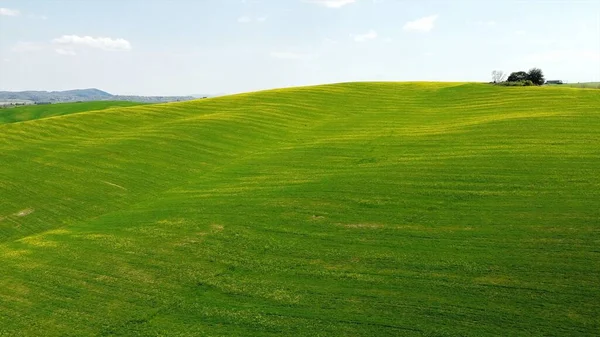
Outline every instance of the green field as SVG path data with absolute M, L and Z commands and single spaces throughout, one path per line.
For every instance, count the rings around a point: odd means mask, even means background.
M 457 83 L 350 83 L 276 90 L 179 103 L 129 107 L 0 125 L 0 336 L 291 336 L 599 336 L 600 328 L 600 91 L 552 87 L 510 87 Z
M 58 104 L 36 105 L 30 105 L 11 108 L 0 109 L 0 124 L 21 122 L 26 121 L 64 115 L 81 112 L 101 110 L 119 107 L 129 107 L 143 104 L 141 103 L 122 101 L 96 101 L 94 102 L 62 103 Z

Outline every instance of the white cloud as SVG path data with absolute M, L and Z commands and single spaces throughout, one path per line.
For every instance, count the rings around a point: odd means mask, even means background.
M 425 17 L 416 20 L 407 22 L 404 26 L 403 29 L 406 31 L 429 32 L 434 28 L 436 20 L 439 18 L 439 15 L 433 15 Z
M 66 48 L 57 48 L 56 47 L 55 52 L 61 55 L 69 56 L 73 56 L 77 54 L 76 53 L 74 50 Z
M 13 52 L 23 53 L 24 52 L 34 52 L 42 50 L 43 48 L 41 44 L 30 42 L 19 42 L 9 50 Z
M 129 50 L 133 49 L 130 42 L 124 39 L 120 38 L 115 39 L 106 37 L 76 36 L 78 35 L 63 35 L 62 37 L 52 40 L 53 43 L 61 45 L 74 47 L 77 46 L 82 46 L 104 50 L 108 51 Z
M 295 60 L 303 60 L 310 59 L 315 57 L 316 56 L 312 54 L 283 51 L 276 51 L 270 53 L 270 56 L 274 58 L 280 59 Z
M 305 0 L 305 2 L 313 3 L 322 6 L 329 8 L 340 8 L 349 4 L 355 3 L 358 0 Z
M 361 34 L 354 36 L 354 41 L 359 42 L 366 42 L 366 41 L 375 39 L 379 36 L 378 35 L 374 30 L 370 30 L 368 33 L 362 34 Z
M 5 16 L 18 16 L 20 15 L 20 11 L 18 10 L 6 8 L 0 8 L 0 15 Z
M 531 62 L 567 62 L 590 61 L 600 61 L 600 51 L 586 50 L 552 50 L 554 51 L 549 51 L 531 54 L 526 57 L 526 61 Z

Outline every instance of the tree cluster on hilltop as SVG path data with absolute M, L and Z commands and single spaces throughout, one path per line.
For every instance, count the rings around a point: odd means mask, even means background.
M 528 72 L 522 71 L 513 72 L 507 77 L 503 71 L 494 70 L 492 73 L 492 80 L 494 84 L 504 85 L 509 86 L 527 86 L 542 85 L 545 83 L 545 79 L 542 70 L 538 68 L 531 68 Z

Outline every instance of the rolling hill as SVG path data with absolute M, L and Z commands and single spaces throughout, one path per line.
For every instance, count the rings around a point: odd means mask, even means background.
M 119 101 L 96 101 L 94 102 L 66 103 L 57 104 L 35 105 L 29 105 L 5 109 L 0 109 L 0 124 L 9 123 L 13 123 L 45 118 L 64 115 L 81 112 L 100 110 L 119 107 L 127 107 L 141 105 L 142 103 Z
M 596 336 L 600 329 L 600 91 L 554 87 L 503 87 L 465 83 L 348 83 L 267 91 L 178 103 L 115 108 L 0 125 L 0 336 L 199 336 L 267 335 L 346 336 Z

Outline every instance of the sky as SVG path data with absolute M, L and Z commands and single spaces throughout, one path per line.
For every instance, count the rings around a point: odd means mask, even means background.
M 519 0 L 137 0 L 0 0 L 0 90 L 66 90 L 80 88 L 98 88 L 114 94 L 150 95 L 174 95 L 235 93 L 282 87 L 354 81 L 490 81 L 493 69 L 508 72 L 540 67 L 547 78 L 573 82 L 600 81 L 600 0 L 531 1 Z

